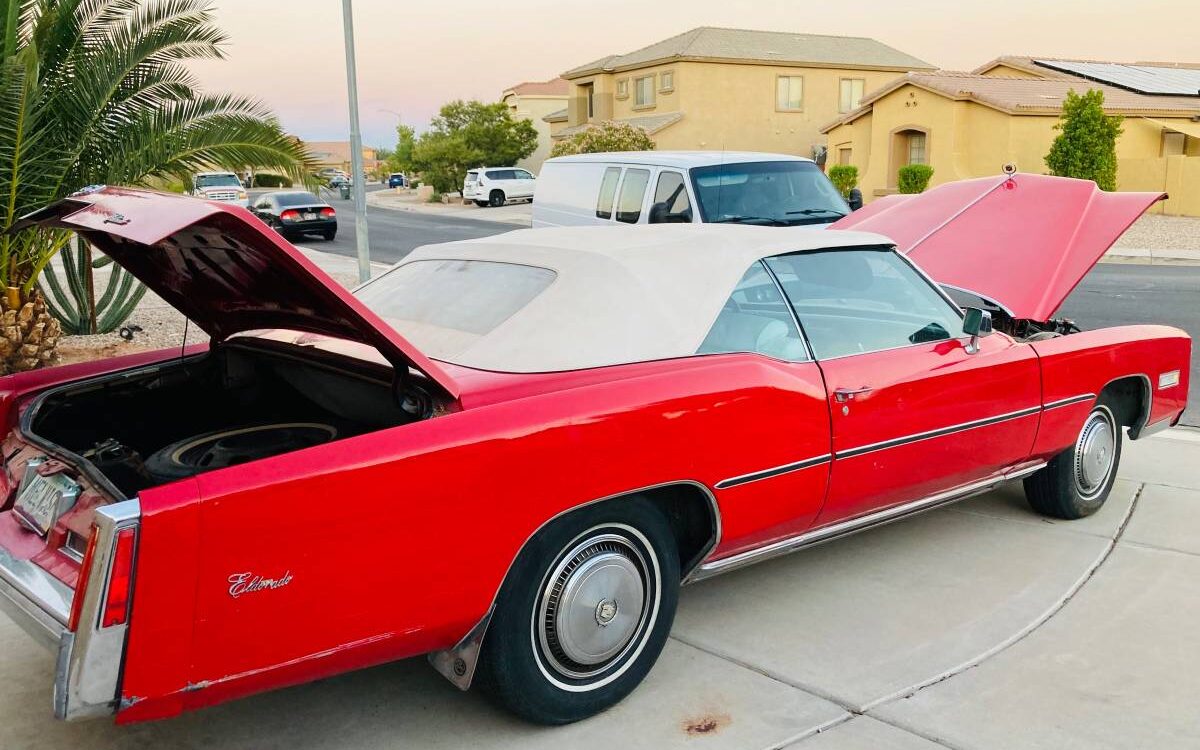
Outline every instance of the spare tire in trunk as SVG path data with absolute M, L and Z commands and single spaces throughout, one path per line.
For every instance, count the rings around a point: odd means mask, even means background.
M 226 467 L 321 444 L 335 439 L 338 435 L 337 428 L 329 424 L 310 422 L 292 422 L 234 427 L 192 436 L 165 446 L 147 458 L 144 465 L 152 478 L 161 483 L 189 477 L 202 472 Z

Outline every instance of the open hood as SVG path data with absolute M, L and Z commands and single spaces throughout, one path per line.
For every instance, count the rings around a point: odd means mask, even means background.
M 297 250 L 244 209 L 234 205 L 135 189 L 106 187 L 87 190 L 24 217 L 11 231 L 38 224 L 77 231 L 219 342 L 236 333 L 265 329 L 290 329 L 356 341 L 376 348 L 399 372 L 406 373 L 410 366 L 422 372 L 452 397 L 458 397 L 458 387 L 446 373 Z
M 837 221 L 830 228 L 877 232 L 895 240 L 898 250 L 911 258 L 939 283 L 966 291 L 998 304 L 1014 318 L 1048 321 L 1073 289 L 1118 238 L 1153 203 L 1166 198 L 1166 193 L 1102 192 L 1093 181 L 1020 173 L 1000 178 L 981 178 L 944 184 L 919 195 L 883 197 Z

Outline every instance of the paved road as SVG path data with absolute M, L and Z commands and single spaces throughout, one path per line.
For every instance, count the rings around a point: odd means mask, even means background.
M 1136 323 L 1158 323 L 1176 326 L 1188 332 L 1194 340 L 1200 342 L 1200 266 L 1173 266 L 1118 264 L 1101 264 L 1092 270 L 1064 304 L 1060 314 L 1073 319 L 1082 327 L 1087 329 Z M 1191 390 L 1188 408 L 1185 412 L 1182 423 L 1200 427 L 1200 352 L 1193 351 L 1191 367 Z

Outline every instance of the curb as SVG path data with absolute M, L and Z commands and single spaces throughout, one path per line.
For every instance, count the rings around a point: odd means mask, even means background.
M 372 207 L 386 210 L 399 211 L 422 214 L 428 216 L 438 216 L 509 225 L 519 227 L 529 228 L 530 222 L 529 218 L 496 217 L 478 216 L 473 212 L 466 209 L 444 208 L 425 208 L 422 204 L 406 205 L 385 202 L 379 199 L 371 200 L 376 193 L 369 193 L 367 197 L 367 204 Z M 433 206 L 439 206 L 447 204 L 429 204 Z

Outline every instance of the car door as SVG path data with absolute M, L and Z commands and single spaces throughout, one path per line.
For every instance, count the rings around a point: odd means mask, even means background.
M 529 172 L 523 169 L 515 169 L 511 171 L 513 175 L 511 197 L 520 198 L 529 198 L 533 196 L 536 182 L 534 176 Z
M 1040 371 L 1035 352 L 1000 333 L 973 341 L 963 335 L 961 313 L 938 288 L 891 248 L 877 247 L 808 252 L 776 257 L 769 261 L 795 310 L 824 377 L 832 429 L 830 489 L 817 524 L 831 523 L 971 484 L 1028 459 L 1040 419 Z

